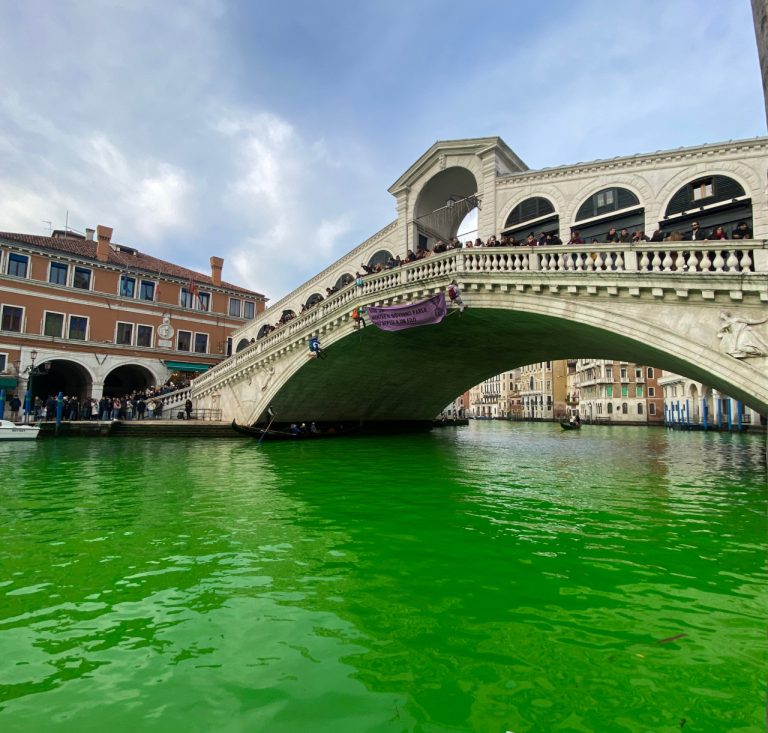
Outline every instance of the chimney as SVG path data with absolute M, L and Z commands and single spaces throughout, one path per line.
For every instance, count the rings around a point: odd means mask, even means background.
M 85 231 L 85 237 L 87 241 L 94 241 L 95 230 L 91 228 L 86 228 Z
M 96 258 L 102 262 L 107 262 L 109 259 L 110 249 L 110 242 L 113 231 L 112 228 L 101 225 L 97 225 L 96 231 L 97 241 Z
M 220 286 L 222 281 L 221 276 L 223 264 L 224 260 L 219 257 L 214 256 L 210 257 L 211 273 L 212 280 L 214 285 Z

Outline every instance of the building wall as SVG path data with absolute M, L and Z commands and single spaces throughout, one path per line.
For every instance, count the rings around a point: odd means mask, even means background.
M 17 242 L 0 239 L 0 318 L 6 317 L 0 323 L 0 372 L 5 371 L 7 377 L 21 377 L 14 391 L 21 391 L 26 387 L 25 372 L 32 363 L 32 351 L 37 352 L 36 366 L 56 360 L 77 365 L 85 393 L 77 396 L 101 396 L 105 378 L 118 367 L 133 365 L 148 383 L 162 383 L 170 373 L 165 364 L 169 360 L 211 366 L 226 358 L 230 334 L 244 323 L 242 304 L 249 301 L 256 315 L 264 309 L 264 296 L 240 288 L 217 286 L 113 265 L 56 251 L 46 251 Z M 190 307 L 182 306 L 182 290 L 195 290 L 211 299 L 208 310 L 201 310 L 202 299 L 195 296 Z M 73 275 L 76 267 L 91 272 L 88 290 L 74 286 Z M 134 297 L 120 295 L 121 275 L 135 280 Z M 50 283 L 53 263 L 67 268 L 63 284 Z M 155 284 L 152 301 L 140 298 L 142 281 Z M 23 315 L 18 331 L 10 321 L 11 308 L 21 308 Z M 12 274 L 19 258 L 26 258 L 27 267 L 25 276 Z M 164 322 L 175 331 L 171 339 L 163 339 L 157 330 Z M 239 300 L 241 316 L 228 315 Z M 84 333 L 77 329 L 79 319 L 86 319 Z M 52 328 L 60 316 L 61 330 Z M 189 334 L 189 345 L 185 343 L 182 334 Z M 140 325 L 142 340 L 138 338 Z

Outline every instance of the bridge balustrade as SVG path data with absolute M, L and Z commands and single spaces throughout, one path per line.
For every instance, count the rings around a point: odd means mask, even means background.
M 713 276 L 768 272 L 768 249 L 765 242 L 741 240 L 714 240 L 702 242 L 670 241 L 660 243 L 568 245 L 479 248 L 452 250 L 391 269 L 365 276 L 362 287 L 352 283 L 232 356 L 194 381 L 195 391 L 253 364 L 255 355 L 265 354 L 269 358 L 276 358 L 281 349 L 287 349 L 296 335 L 319 323 L 327 323 L 327 316 L 337 313 L 341 321 L 356 305 L 363 304 L 405 285 L 470 274 L 487 273 L 593 273 L 659 274 Z M 259 324 L 267 320 L 275 313 L 268 310 L 256 319 Z

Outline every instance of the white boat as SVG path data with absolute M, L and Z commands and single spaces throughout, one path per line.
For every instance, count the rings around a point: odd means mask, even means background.
M 4 420 L 0 420 L 0 441 L 5 440 L 33 440 L 37 438 L 40 430 L 40 426 L 18 425 L 10 421 Z

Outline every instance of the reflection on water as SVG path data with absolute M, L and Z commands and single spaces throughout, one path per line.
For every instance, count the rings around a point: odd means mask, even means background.
M 280 731 L 620 731 L 674 730 L 683 718 L 692 730 L 758 730 L 763 704 L 766 520 L 765 441 L 758 437 L 599 427 L 564 433 L 557 426 L 485 423 L 420 436 L 257 446 L 249 441 L 59 440 L 0 450 L 4 473 L 0 487 L 0 723 L 5 730 Z

